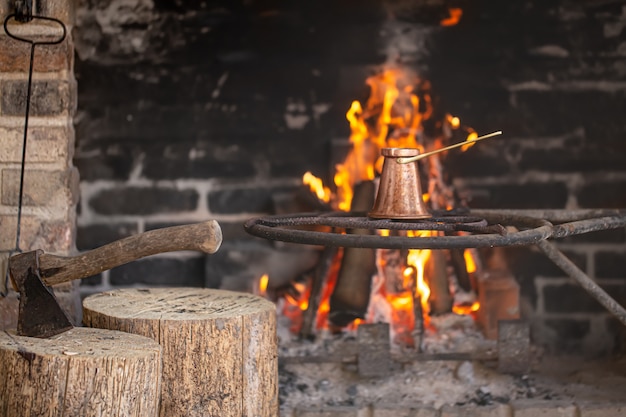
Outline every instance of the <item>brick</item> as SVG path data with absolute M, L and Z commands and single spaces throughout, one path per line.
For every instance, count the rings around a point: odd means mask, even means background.
M 83 251 L 93 249 L 123 238 L 133 235 L 138 233 L 138 225 L 135 223 L 106 223 L 104 224 L 93 224 L 78 227 L 77 231 L 76 246 L 79 251 Z
M 74 48 L 68 36 L 62 43 L 55 45 L 49 45 L 36 47 L 33 64 L 33 69 L 34 73 L 42 73 L 66 70 L 71 72 L 72 68 Z M 27 73 L 30 65 L 30 45 L 26 43 L 11 39 L 7 36 L 0 36 L 0 41 L 4 45 L 0 56 L 0 72 L 18 72 Z M 38 35 L 28 37 L 32 39 L 42 40 L 47 39 L 54 40 L 59 38 L 59 36 L 50 37 Z
M 626 252 L 622 251 L 599 251 L 594 254 L 595 272 L 596 279 L 597 278 L 626 279 Z
M 562 240 L 563 242 L 570 243 L 622 243 L 626 242 L 626 229 L 623 228 L 606 230 L 589 233 L 568 237 Z
M 35 162 L 66 162 L 71 154 L 70 148 L 74 141 L 73 131 L 69 129 L 47 127 L 45 128 L 29 128 L 27 139 L 26 154 L 26 160 L 28 163 Z M 23 135 L 23 128 L 4 128 L 0 127 L 0 162 L 21 162 L 22 157 Z
M 72 100 L 72 87 L 68 81 L 54 80 L 33 80 L 30 108 L 30 116 L 56 116 L 69 115 L 73 113 L 75 100 Z M 0 99 L 0 114 L 6 116 L 18 116 L 23 117 L 25 112 L 27 85 L 27 81 L 14 81 L 8 80 L 3 82 L 2 91 L 2 95 Z
M 155 188 L 131 187 L 121 187 L 103 190 L 96 194 L 89 200 L 88 204 L 96 213 L 108 215 L 116 214 L 139 215 L 146 215 L 158 213 L 171 213 L 191 211 L 195 210 L 197 206 L 199 196 L 197 191 L 191 189 Z
M 60 253 L 68 253 L 73 249 L 75 232 L 73 223 L 68 220 L 47 220 L 31 216 L 22 216 L 22 221 L 20 239 L 20 249 L 25 250 L 41 249 L 47 252 Z M 4 216 L 0 215 L 0 245 L 0 250 L 5 251 L 11 251 L 15 249 L 16 229 L 16 216 Z
M 147 160 L 143 169 L 142 174 L 147 178 L 159 180 L 166 179 L 189 178 L 226 178 L 233 179 L 251 177 L 255 175 L 256 171 L 250 160 L 218 161 L 211 157 L 190 160 L 187 158 L 174 160 L 163 158 L 151 158 Z
M 87 156 L 81 153 L 74 158 L 74 162 L 81 175 L 81 181 L 86 182 L 91 182 L 101 180 L 127 180 L 129 177 L 134 165 L 134 158 L 130 153 L 108 154 L 100 154 L 93 156 Z
M 19 301 L 17 293 L 11 290 L 6 297 L 0 297 L 0 330 L 17 329 L 18 313 Z
M 576 417 L 577 410 L 575 405 L 566 402 L 552 401 L 520 400 L 511 402 L 514 412 L 514 417 Z
M 493 152 L 497 155 L 486 154 L 474 149 L 480 146 L 475 146 L 464 152 L 459 152 L 454 154 L 450 154 L 443 160 L 444 172 L 452 178 L 465 177 L 500 177 L 511 173 L 513 168 L 510 163 L 502 155 L 503 152 Z
M 432 407 L 422 404 L 377 404 L 372 407 L 372 417 L 439 417 L 438 410 Z
M 556 333 L 556 338 L 554 342 L 554 348 L 560 352 L 566 352 L 579 353 L 583 351 L 584 347 L 585 338 L 590 335 L 591 329 L 591 324 L 589 320 L 585 319 L 547 319 L 543 321 L 547 328 Z
M 565 284 L 561 285 L 548 285 L 543 288 L 544 296 L 544 307 L 546 312 L 551 313 L 597 313 L 605 310 L 594 298 L 578 285 L 572 284 Z
M 607 150 L 596 147 L 589 149 L 572 149 L 570 148 L 560 149 L 556 153 L 554 149 L 529 149 L 522 152 L 521 160 L 519 164 L 519 169 L 523 172 L 534 170 L 538 171 L 562 173 L 564 172 L 573 173 L 588 173 L 600 171 L 620 171 L 622 172 L 626 170 L 626 153 L 620 152 L 607 152 Z
M 583 403 L 578 404 L 579 412 L 579 417 L 623 417 L 626 413 L 626 403 L 607 403 L 599 404 Z
M 621 208 L 626 207 L 626 182 L 620 181 L 614 182 L 590 183 L 581 188 L 577 195 L 578 203 L 581 208 Z
M 502 209 L 506 208 L 525 209 L 560 208 L 565 208 L 568 196 L 568 191 L 566 185 L 560 182 L 548 183 L 544 182 L 540 183 L 515 184 L 499 185 L 472 185 L 467 187 L 467 191 L 470 196 L 469 206 L 473 208 L 495 208 Z
M 505 249 L 507 264 L 511 269 L 519 280 L 523 280 L 533 278 L 537 276 L 546 277 L 567 277 L 566 273 L 555 264 L 541 252 L 534 247 L 511 247 Z M 569 250 L 564 250 L 561 252 L 578 267 L 584 271 L 587 269 L 586 254 Z
M 23 199 L 22 206 L 39 206 L 65 208 L 73 204 L 74 200 L 78 200 L 78 171 L 73 169 L 66 171 L 32 170 L 26 170 L 24 178 Z M 2 172 L 2 193 L 1 198 L 2 204 L 16 207 L 19 203 L 20 170 L 14 169 L 4 169 Z M 72 190 L 76 195 L 72 196 Z
M 200 287 L 204 286 L 204 257 L 179 258 L 171 257 L 156 257 L 138 260 L 110 270 L 109 280 L 111 285 L 118 286 L 136 285 L 138 284 L 154 286 L 179 286 Z
M 208 197 L 208 203 L 209 209 L 212 213 L 223 214 L 250 213 L 273 213 L 274 205 L 272 198 L 273 194 L 278 193 L 285 193 L 296 188 L 290 187 L 279 187 L 275 188 L 265 187 L 258 187 L 256 188 L 234 188 L 209 192 Z
M 345 406 L 329 406 L 325 407 L 317 408 L 302 407 L 298 407 L 295 412 L 296 417 L 359 417 L 359 411 L 357 407 Z
M 510 406 L 505 404 L 493 404 L 495 405 L 477 406 L 456 406 L 444 405 L 442 408 L 440 417 L 513 417 L 512 411 Z
M 553 135 L 570 130 L 572 126 L 584 126 L 588 136 L 593 138 L 598 143 L 616 141 L 615 135 L 624 131 L 624 126 L 620 119 L 620 110 L 626 103 L 626 91 L 610 91 L 606 92 L 597 90 L 577 91 L 547 91 L 527 90 L 516 92 L 517 107 L 520 119 L 532 127 L 536 135 Z M 593 103 L 594 111 L 589 111 L 589 103 Z
M 41 15 L 56 18 L 68 24 L 73 23 L 75 8 L 74 3 L 61 0 L 49 0 L 49 1 L 38 3 L 33 3 L 36 12 Z M 0 5 L 0 15 L 5 16 L 14 11 L 12 3 L 6 2 L 2 2 Z M 32 25 L 35 22 L 31 22 Z

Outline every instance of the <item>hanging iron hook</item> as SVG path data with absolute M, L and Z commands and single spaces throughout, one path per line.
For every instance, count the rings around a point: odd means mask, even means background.
M 21 252 L 20 245 L 22 210 L 23 202 L 25 166 L 27 138 L 31 97 L 32 93 L 32 81 L 35 45 L 53 45 L 58 44 L 64 41 L 67 34 L 67 30 L 65 24 L 61 21 L 55 18 L 32 15 L 32 0 L 26 0 L 22 1 L 16 0 L 16 9 L 22 12 L 27 11 L 26 15 L 17 12 L 6 17 L 3 26 L 6 34 L 13 39 L 30 44 L 30 60 L 28 72 L 28 80 L 26 96 L 26 104 L 21 166 L 18 199 L 18 206 L 15 245 L 15 253 Z M 62 30 L 61 36 L 53 39 L 37 41 L 21 37 L 10 32 L 8 28 L 8 22 L 13 18 L 20 23 L 29 22 L 36 19 L 58 23 Z M 8 267 L 5 276 L 4 288 L 0 288 L 0 297 L 6 296 L 5 291 L 8 291 Z
M 8 22 L 13 18 L 19 22 L 24 23 L 24 21 L 20 20 L 20 15 L 15 13 L 6 17 L 3 24 L 5 32 L 8 36 L 16 40 L 28 43 L 34 47 L 36 45 L 51 45 L 58 44 L 64 41 L 67 34 L 67 30 L 65 24 L 58 19 L 49 17 L 34 15 L 30 15 L 28 20 L 25 22 L 29 22 L 33 20 L 41 20 L 53 22 L 59 24 L 62 30 L 62 34 L 58 38 L 50 40 L 44 40 L 36 41 L 19 36 L 14 34 L 9 31 L 8 26 Z

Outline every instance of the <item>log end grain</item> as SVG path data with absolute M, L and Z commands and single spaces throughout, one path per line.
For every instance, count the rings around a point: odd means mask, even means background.
M 160 389 L 162 348 L 150 338 L 114 331 L 85 328 L 75 328 L 50 338 L 44 339 L 19 336 L 8 331 L 0 332 L 0 416 L 138 416 L 155 416 L 158 411 Z
M 202 416 L 239 417 L 245 415 L 263 417 L 276 416 L 278 412 L 278 376 L 276 322 L 275 304 L 253 294 L 202 288 L 153 288 L 149 289 L 122 289 L 86 297 L 83 303 L 85 325 L 130 332 L 150 337 L 163 346 L 163 377 L 160 416 Z

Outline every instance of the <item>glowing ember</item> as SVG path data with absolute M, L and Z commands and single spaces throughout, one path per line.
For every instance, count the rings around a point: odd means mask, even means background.
M 458 8 L 450 8 L 448 9 L 449 15 L 449 17 L 441 20 L 440 23 L 441 26 L 447 26 L 445 27 L 453 26 L 459 23 L 463 13 L 462 9 Z

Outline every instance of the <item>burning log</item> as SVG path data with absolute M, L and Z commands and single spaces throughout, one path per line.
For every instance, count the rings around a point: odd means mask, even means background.
M 428 274 L 431 293 L 429 299 L 431 307 L 430 312 L 433 315 L 439 315 L 452 312 L 453 302 L 453 298 L 450 293 L 447 268 L 445 251 L 441 250 L 433 250 L 430 256 L 429 265 L 430 273 Z
M 374 249 L 362 248 L 345 248 L 342 261 L 336 284 L 330 300 L 330 306 L 329 321 L 335 325 L 344 327 L 357 318 L 364 318 L 369 304 L 372 275 L 376 272 L 376 258 Z M 375 184 L 371 181 L 364 181 L 354 186 L 354 196 L 352 201 L 351 210 L 364 212 L 372 207 L 375 196 Z M 362 234 L 368 234 L 372 232 L 361 230 L 348 230 L 347 233 Z

